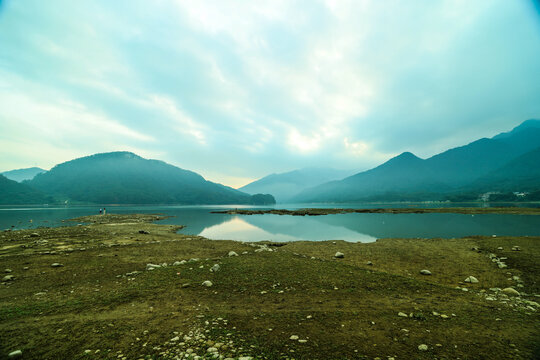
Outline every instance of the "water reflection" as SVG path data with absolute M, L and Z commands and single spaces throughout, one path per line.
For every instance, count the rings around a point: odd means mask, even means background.
M 262 216 L 244 217 L 234 216 L 227 221 L 204 229 L 199 235 L 212 239 L 219 240 L 231 239 L 243 241 L 256 241 L 269 240 L 279 242 L 306 240 L 318 241 L 323 240 L 333 240 L 338 239 L 353 242 L 371 242 L 376 240 L 376 238 L 359 232 L 350 230 L 340 225 L 332 225 L 321 222 L 312 217 L 303 218 L 290 216 L 277 218 L 274 216 Z M 185 233 L 190 231 L 186 228 Z

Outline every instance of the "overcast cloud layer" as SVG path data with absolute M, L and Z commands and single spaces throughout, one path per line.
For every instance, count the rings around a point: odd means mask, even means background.
M 540 118 L 540 16 L 533 2 L 517 0 L 413 1 L 279 1 L 173 1 L 114 1 L 0 0 L 0 170 L 34 166 L 47 168 L 64 161 L 99 152 L 130 150 L 144 157 L 160 159 L 197 172 L 211 180 L 237 187 L 272 172 L 282 172 L 311 165 L 364 170 L 406 150 L 425 158 L 455 146 L 511 129 L 528 118 Z

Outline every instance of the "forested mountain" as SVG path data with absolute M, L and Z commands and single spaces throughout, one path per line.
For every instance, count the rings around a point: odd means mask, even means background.
M 21 182 L 25 180 L 31 180 L 36 175 L 40 173 L 46 172 L 47 171 L 38 167 L 30 167 L 32 168 L 28 168 L 12 170 L 1 173 L 1 175 L 3 175 L 7 178 L 14 181 Z
M 533 165 L 537 159 L 537 149 L 540 145 L 540 120 L 528 120 L 509 132 L 500 134 L 490 139 L 484 138 L 461 147 L 454 148 L 425 160 L 419 158 L 410 153 L 404 153 L 373 169 L 351 176 L 340 181 L 329 182 L 306 190 L 292 200 L 300 202 L 341 202 L 367 200 L 425 200 L 444 199 L 446 194 L 471 191 L 480 192 L 494 188 L 497 183 L 518 191 L 522 188 L 537 188 L 538 170 Z
M 28 204 L 39 205 L 53 202 L 53 199 L 40 191 L 36 190 L 25 184 L 21 184 L 13 180 L 11 180 L 0 174 L 0 204 L 5 205 L 15 205 Z
M 482 190 L 491 192 L 496 191 L 504 192 L 517 190 L 524 192 L 536 191 L 540 190 L 540 146 L 534 150 L 520 156 L 501 167 L 480 178 L 468 187 L 472 190 Z
M 39 190 L 52 194 L 58 198 L 81 202 L 111 204 L 250 204 L 261 201 L 270 202 L 274 198 L 264 197 L 254 197 L 226 186 L 208 181 L 198 174 L 194 172 L 182 169 L 158 160 L 148 160 L 129 152 L 112 152 L 80 158 L 57 165 L 48 172 L 38 175 L 27 184 Z
M 262 193 L 268 193 L 273 194 L 277 202 L 287 202 L 294 196 L 298 194 L 302 191 L 310 187 L 316 186 L 329 181 L 341 179 L 352 174 L 352 171 L 332 169 L 333 168 L 305 168 L 284 173 L 274 174 L 269 175 L 262 178 L 240 188 L 238 190 L 251 194 Z

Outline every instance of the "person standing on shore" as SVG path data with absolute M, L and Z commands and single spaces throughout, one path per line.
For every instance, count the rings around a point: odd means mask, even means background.
M 101 215 L 103 211 L 100 207 L 99 212 L 100 216 Z
M 103 211 L 103 215 L 107 214 L 106 213 L 106 209 L 104 206 Z

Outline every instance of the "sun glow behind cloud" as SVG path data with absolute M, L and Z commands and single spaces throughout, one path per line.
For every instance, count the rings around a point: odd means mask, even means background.
M 37 1 L 19 2 L 5 1 L 0 16 L 0 136 L 2 169 L 38 165 L 47 167 L 75 156 L 129 148 L 203 174 L 212 174 L 212 180 L 248 179 L 308 166 L 329 166 L 359 169 L 373 166 L 403 151 L 412 151 L 422 157 L 509 129 L 527 118 L 540 117 L 540 64 L 540 22 L 532 4 L 522 0 L 437 1 L 262 1 L 254 2 L 161 0 L 153 3 L 137 0 L 128 3 L 103 1 L 87 2 L 57 1 L 47 4 Z

